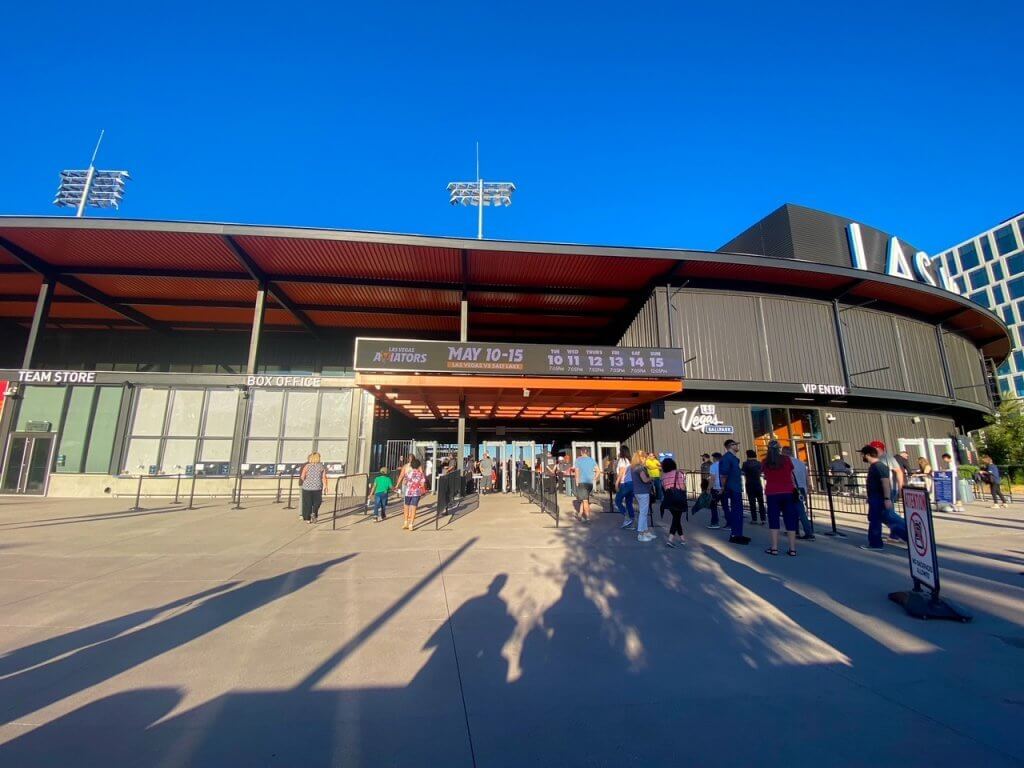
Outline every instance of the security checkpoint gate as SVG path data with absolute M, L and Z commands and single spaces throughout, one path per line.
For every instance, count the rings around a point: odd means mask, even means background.
M 614 474 L 616 468 L 620 446 L 619 442 L 597 442 L 597 448 L 598 454 L 594 456 L 597 459 L 599 468 L 598 479 L 599 485 L 594 488 L 602 492 L 607 492 L 606 481 L 606 476 L 604 470 L 606 459 L 610 460 L 610 465 Z
M 533 441 L 514 441 L 511 445 L 511 457 L 514 465 L 518 462 L 522 461 L 524 466 L 530 471 L 530 476 L 535 480 L 533 468 L 536 458 L 536 443 Z M 519 491 L 517 477 L 519 473 L 512 471 L 512 491 Z
M 424 473 L 427 479 L 429 491 L 434 491 L 434 481 L 438 474 L 439 470 L 439 447 L 437 441 L 415 441 L 412 452 L 421 461 Z
M 594 482 L 595 486 L 595 490 L 599 490 L 599 485 L 601 473 L 601 466 L 600 462 L 597 458 L 595 443 L 583 441 L 574 441 L 572 444 L 572 465 L 574 468 L 576 460 L 582 456 L 585 448 L 587 453 L 590 457 L 594 458 L 597 463 L 598 471 L 597 475 L 598 479 L 593 480 L 589 478 L 574 478 L 576 482 Z

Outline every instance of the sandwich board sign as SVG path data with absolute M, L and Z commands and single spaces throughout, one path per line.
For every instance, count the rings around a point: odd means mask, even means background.
M 915 583 L 926 586 L 934 593 L 939 592 L 939 580 L 938 563 L 934 543 L 934 531 L 927 489 L 906 487 L 903 492 L 907 529 L 909 558 L 911 575 Z
M 930 497 L 927 489 L 905 486 L 902 494 L 907 530 L 908 557 L 913 586 L 913 591 L 894 592 L 889 595 L 890 599 L 904 606 L 908 614 L 923 619 L 935 618 L 969 622 L 972 617 L 957 606 L 940 597 L 940 583 Z

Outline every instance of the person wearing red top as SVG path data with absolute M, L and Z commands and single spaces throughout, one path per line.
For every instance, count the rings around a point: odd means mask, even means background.
M 771 546 L 764 552 L 774 556 L 778 554 L 778 546 L 780 523 L 780 514 L 784 521 L 789 544 L 788 555 L 796 556 L 795 544 L 798 513 L 794 500 L 795 484 L 793 472 L 793 464 L 789 457 L 782 454 L 779 443 L 774 440 L 769 443 L 767 457 L 762 464 L 762 470 L 766 483 L 765 491 L 770 532 Z

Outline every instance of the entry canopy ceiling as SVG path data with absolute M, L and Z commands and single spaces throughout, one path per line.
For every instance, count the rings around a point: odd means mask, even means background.
M 356 383 L 381 401 L 413 418 L 422 419 L 458 419 L 461 399 L 465 398 L 468 417 L 474 419 L 598 419 L 678 393 L 683 389 L 680 380 L 657 380 L 589 379 L 538 377 L 433 374 L 378 374 L 356 373 Z
M 981 344 L 989 356 L 1002 359 L 1010 349 L 1005 325 L 991 313 L 965 299 L 929 286 L 879 274 L 797 260 L 714 252 L 491 241 L 298 228 L 59 217 L 0 217 L 0 321 L 30 324 L 41 281 L 46 277 L 57 283 L 48 322 L 55 327 L 248 331 L 258 285 L 268 289 L 264 329 L 327 335 L 454 338 L 459 334 L 461 296 L 468 300 L 470 337 L 475 340 L 616 344 L 653 287 L 669 285 L 775 291 L 901 310 L 921 319 L 945 323 Z

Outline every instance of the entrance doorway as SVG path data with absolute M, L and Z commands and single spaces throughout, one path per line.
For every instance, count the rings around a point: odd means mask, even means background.
M 617 464 L 620 446 L 619 442 L 597 442 L 598 458 L 600 470 L 598 476 L 599 487 L 595 489 L 604 492 L 609 492 L 609 483 L 614 484 L 614 480 Z M 610 474 L 605 471 L 605 467 L 610 467 Z
M 9 440 L 0 488 L 3 493 L 38 495 L 45 495 L 53 459 L 53 452 L 55 445 L 55 435 L 48 433 L 12 433 Z
M 533 469 L 537 453 L 537 447 L 535 441 L 514 441 L 511 445 L 513 470 L 511 474 L 512 486 L 512 491 L 518 491 L 518 476 L 517 467 L 522 467 L 530 471 L 531 482 L 535 482 L 535 477 Z

